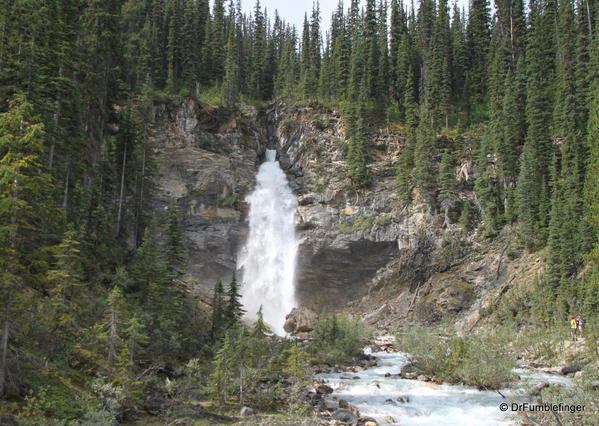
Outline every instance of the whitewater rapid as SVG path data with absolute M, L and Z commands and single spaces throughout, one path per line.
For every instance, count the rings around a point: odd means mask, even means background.
M 501 411 L 500 404 L 510 402 L 509 398 L 515 396 L 520 390 L 506 389 L 500 393 L 492 391 L 480 391 L 471 387 L 455 385 L 437 385 L 433 383 L 403 379 L 397 376 L 408 360 L 409 355 L 405 353 L 394 353 L 378 352 L 373 354 L 379 359 L 378 366 L 361 371 L 350 376 L 358 376 L 360 379 L 349 379 L 347 373 L 320 374 L 315 377 L 323 379 L 335 390 L 332 396 L 345 400 L 360 411 L 360 415 L 374 418 L 382 425 L 399 424 L 403 426 L 501 426 L 514 425 L 513 413 Z M 564 384 L 571 383 L 570 379 L 564 377 L 515 369 L 514 373 L 519 373 L 524 382 L 535 383 L 546 381 Z M 501 394 L 505 395 L 509 399 L 504 399 Z
M 284 335 L 283 325 L 286 316 L 296 304 L 294 283 L 297 251 L 297 241 L 294 220 L 298 201 L 290 188 L 286 176 L 276 160 L 276 151 L 267 149 L 266 160 L 258 170 L 255 190 L 245 198 L 250 205 L 249 218 L 249 235 L 247 241 L 240 254 L 237 267 L 242 269 L 242 303 L 249 319 L 253 319 L 261 306 L 265 320 L 278 335 Z

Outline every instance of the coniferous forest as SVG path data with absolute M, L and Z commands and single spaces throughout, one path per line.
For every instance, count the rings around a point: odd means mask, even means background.
M 184 275 L 186 255 L 177 201 L 173 198 L 167 211 L 155 213 L 151 202 L 157 191 L 157 155 L 150 138 L 153 105 L 188 96 L 231 112 L 246 104 L 260 109 L 277 102 L 320 105 L 341 111 L 345 127 L 346 174 L 357 192 L 370 190 L 369 134 L 387 126 L 397 126 L 406 138 L 396 162 L 396 191 L 408 205 L 416 192 L 437 212 L 452 197 L 455 160 L 474 148 L 465 139 L 478 140 L 472 154 L 478 171 L 474 185 L 480 233 L 492 239 L 509 226 L 527 252 L 538 252 L 547 262 L 534 312 L 582 310 L 596 319 L 599 305 L 599 3 L 588 0 L 471 0 L 467 10 L 443 0 L 422 0 L 409 4 L 401 0 L 341 0 L 326 29 L 317 2 L 307 11 L 302 28 L 291 26 L 280 13 L 265 10 L 259 0 L 251 13 L 244 13 L 238 0 L 0 0 L 0 411 L 27 424 L 105 424 L 136 419 L 148 395 L 205 395 L 223 405 L 232 399 L 267 410 L 288 404 L 306 379 L 305 366 L 348 338 L 364 339 L 358 325 L 333 317 L 323 322 L 315 342 L 305 350 L 290 342 L 273 339 L 260 316 L 253 329 L 242 325 L 243 312 L 237 281 L 216 283 L 211 309 L 202 308 Z M 462 216 L 467 223 L 475 205 L 465 203 Z M 274 388 L 282 376 L 288 391 Z M 340 360 L 358 349 L 339 350 Z M 277 397 L 270 401 L 263 396 L 264 388 Z

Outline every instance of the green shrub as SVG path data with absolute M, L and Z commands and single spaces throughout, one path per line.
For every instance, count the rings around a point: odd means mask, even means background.
M 335 229 L 340 232 L 345 234 L 349 234 L 357 231 L 365 229 L 371 226 L 376 220 L 372 217 L 368 217 L 360 216 L 355 219 L 349 223 L 339 223 L 335 225 Z
M 320 318 L 314 331 L 314 339 L 309 343 L 308 351 L 311 356 L 313 363 L 322 364 L 341 364 L 349 362 L 352 358 L 359 355 L 372 334 L 372 330 L 365 325 L 360 319 L 342 315 L 329 315 Z
M 211 86 L 209 87 L 205 87 L 200 90 L 199 96 L 199 100 L 201 103 L 216 106 L 223 106 L 222 97 L 222 89 L 217 86 Z
M 315 154 L 318 155 L 324 151 L 324 147 L 320 145 L 318 141 L 314 139 L 307 139 L 299 147 L 297 152 L 301 155 Z
M 424 375 L 437 377 L 445 381 L 453 383 L 461 383 L 483 388 L 498 389 L 511 380 L 511 371 L 514 366 L 511 355 L 505 350 L 507 343 L 507 335 L 502 332 L 491 332 L 482 335 L 465 337 L 435 333 L 421 326 L 415 326 L 399 336 L 398 340 L 401 349 L 413 355 L 412 361 L 417 372 Z
M 465 351 L 464 358 L 458 363 L 454 372 L 455 380 L 471 385 L 483 388 L 497 389 L 505 386 L 512 378 L 511 370 L 514 366 L 513 357 L 505 350 L 505 346 L 500 343 L 505 340 L 496 338 L 496 336 L 486 336 L 475 336 L 468 339 L 463 339 L 465 343 Z
M 246 404 L 260 411 L 275 411 L 283 407 L 288 412 L 305 408 L 298 395 L 305 393 L 306 380 L 307 356 L 295 342 L 283 341 L 276 337 L 248 330 L 240 326 L 236 326 L 227 330 L 216 350 L 216 355 L 211 366 L 208 380 L 202 389 L 220 404 L 235 403 Z M 195 376 L 206 370 L 196 362 L 189 365 L 194 375 L 190 378 L 192 383 Z
M 599 424 L 599 389 L 593 381 L 599 376 L 599 370 L 595 367 L 584 370 L 582 377 L 573 379 L 573 386 L 552 385 L 542 390 L 539 403 L 560 404 L 571 406 L 584 405 L 584 411 L 573 412 L 566 410 L 559 412 L 540 412 L 523 411 L 518 414 L 525 419 L 523 423 L 549 426 L 562 426 L 566 425 L 585 426 L 593 426 Z M 532 403 L 538 403 L 535 399 Z
M 295 130 L 299 125 L 297 121 L 288 117 L 286 117 L 280 122 L 280 127 L 283 133 L 289 136 L 293 130 Z
M 386 216 L 378 216 L 375 220 L 374 222 L 378 225 L 381 226 L 387 226 L 391 224 L 392 223 L 392 219 L 390 217 Z
M 555 333 L 555 328 L 532 327 L 524 330 L 519 333 L 512 344 L 512 350 L 519 355 L 524 355 L 524 358 L 539 361 L 555 361 L 558 357 L 558 349 L 565 336 L 560 333 Z
M 317 130 L 322 131 L 326 130 L 329 126 L 329 123 L 322 118 L 320 117 L 318 117 L 313 120 L 313 125 Z

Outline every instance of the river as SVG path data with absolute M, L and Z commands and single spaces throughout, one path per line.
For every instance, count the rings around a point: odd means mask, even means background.
M 317 377 L 325 380 L 334 390 L 332 396 L 346 400 L 349 404 L 359 409 L 361 415 L 375 418 L 382 425 L 400 424 L 404 426 L 429 425 L 442 426 L 478 426 L 511 425 L 516 424 L 510 412 L 502 412 L 499 407 L 503 403 L 511 403 L 510 398 L 516 397 L 521 392 L 526 383 L 533 384 L 545 381 L 566 384 L 571 383 L 570 379 L 562 376 L 517 369 L 513 372 L 521 376 L 522 382 L 518 389 L 506 389 L 500 391 L 506 398 L 495 391 L 480 391 L 471 387 L 444 384 L 440 385 L 423 381 L 403 379 L 397 376 L 408 359 L 408 354 L 399 352 L 395 353 L 377 352 L 372 354 L 379 359 L 378 366 L 351 375 L 360 379 L 341 379 L 348 373 L 336 374 L 321 374 Z M 388 372 L 391 376 L 385 377 Z

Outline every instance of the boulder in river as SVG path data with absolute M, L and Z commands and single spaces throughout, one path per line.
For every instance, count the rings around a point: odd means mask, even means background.
M 560 373 L 563 375 L 573 374 L 579 371 L 581 369 L 577 367 L 570 365 L 566 365 L 561 368 Z
M 338 408 L 342 408 L 337 400 L 333 399 L 326 398 L 322 401 L 324 401 L 324 410 L 322 411 L 328 411 L 333 412 L 337 410 Z
M 286 317 L 284 328 L 286 332 L 291 334 L 306 333 L 313 331 L 316 326 L 318 315 L 311 309 L 304 307 L 294 308 Z
M 416 374 L 416 370 L 415 365 L 411 362 L 409 362 L 407 363 L 401 367 L 401 370 L 400 375 L 405 378 L 409 378 L 405 376 L 408 374 Z
M 323 383 L 319 383 L 321 384 L 317 384 L 315 388 L 318 394 L 328 394 L 333 393 L 333 389 L 329 386 Z
M 339 408 L 332 415 L 332 419 L 344 423 L 344 424 L 357 425 L 358 423 L 359 418 L 355 414 L 348 410 Z
M 252 408 L 245 406 L 241 408 L 240 413 L 241 416 L 251 416 L 255 414 L 255 412 Z

